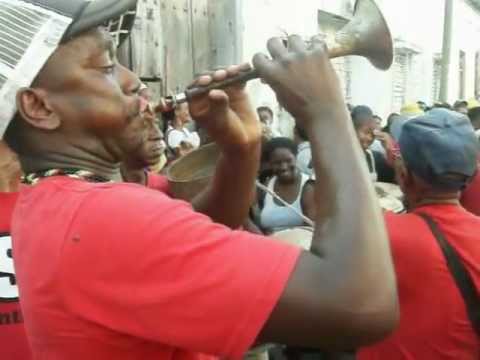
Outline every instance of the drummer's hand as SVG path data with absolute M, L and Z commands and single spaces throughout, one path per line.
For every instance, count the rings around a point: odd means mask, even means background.
M 198 97 L 191 100 L 190 104 L 190 111 L 192 118 L 208 131 L 213 140 L 225 150 L 236 150 L 259 144 L 262 132 L 261 124 L 256 113 L 252 107 L 245 89 L 245 84 L 238 84 L 229 87 L 223 90 L 213 90 L 207 95 Z M 207 86 L 213 81 L 222 81 L 228 78 L 238 75 L 240 71 L 245 71 L 251 69 L 249 64 L 231 66 L 225 69 L 219 70 L 207 75 L 200 76 L 191 86 Z
M 318 38 L 313 39 L 311 44 L 308 48 L 306 44 L 298 35 L 291 35 L 288 40 L 288 50 L 281 38 L 273 38 L 269 40 L 267 46 L 272 58 L 268 58 L 263 54 L 256 54 L 253 60 L 254 67 L 259 73 L 261 78 L 269 84 L 276 93 L 279 101 L 294 117 L 298 121 L 305 125 L 312 119 L 324 115 L 326 119 L 331 110 L 335 110 L 345 105 L 339 81 L 330 61 L 325 43 Z
M 22 172 L 20 164 L 16 155 L 8 146 L 3 140 L 0 140 L 0 192 L 15 192 L 19 190 L 20 180 Z

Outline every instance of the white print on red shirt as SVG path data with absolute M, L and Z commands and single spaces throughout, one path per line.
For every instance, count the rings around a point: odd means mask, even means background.
M 10 234 L 2 234 L 0 237 L 0 302 L 8 302 L 18 300 L 18 289 L 15 276 L 14 266 L 12 254 L 12 240 Z

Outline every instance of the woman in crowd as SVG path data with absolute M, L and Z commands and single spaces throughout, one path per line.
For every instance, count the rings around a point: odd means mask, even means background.
M 267 183 L 269 192 L 263 192 L 259 193 L 259 208 L 260 210 L 259 223 L 263 231 L 269 233 L 284 229 L 307 225 L 304 218 L 314 219 L 314 189 L 313 182 L 309 181 L 308 175 L 303 174 L 297 169 L 296 162 L 297 148 L 294 142 L 288 138 L 280 137 L 271 140 L 265 145 L 264 152 L 265 160 L 269 162 L 269 167 L 273 175 Z M 291 206 L 287 206 L 270 193 L 273 192 Z
M 353 109 L 351 114 L 354 127 L 361 146 L 364 151 L 367 163 L 371 177 L 373 182 L 386 182 L 395 183 L 395 177 L 394 170 L 388 164 L 385 155 L 377 151 L 369 149 L 374 141 L 377 137 L 387 148 L 389 145 L 390 138 L 388 134 L 382 132 L 378 129 L 378 125 L 370 108 L 366 106 L 358 106 Z

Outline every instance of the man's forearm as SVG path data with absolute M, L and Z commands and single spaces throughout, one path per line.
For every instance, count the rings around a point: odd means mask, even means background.
M 253 202 L 255 191 L 255 182 L 259 165 L 261 144 L 259 142 L 234 152 L 223 153 L 218 162 L 214 176 L 210 185 L 205 191 L 192 200 L 192 204 L 196 211 L 202 212 L 211 218 L 216 222 L 221 223 L 232 228 L 237 228 L 241 226 L 248 217 L 248 212 Z
M 350 226 L 340 226 L 345 235 L 349 233 L 356 236 L 346 236 L 347 239 L 357 238 L 365 232 L 381 233 L 385 234 L 382 217 L 377 204 L 373 189 L 358 142 L 354 134 L 354 130 L 349 121 L 347 112 L 341 108 L 329 112 L 319 113 L 317 121 L 312 121 L 309 129 L 312 152 L 312 159 L 317 178 L 322 180 L 315 183 L 315 201 L 317 205 L 323 205 L 318 211 L 316 218 L 316 225 L 322 227 L 324 232 L 340 230 L 331 226 L 342 221 Z M 329 244 L 322 241 L 320 245 L 327 250 Z M 370 226 L 364 227 L 364 223 L 370 223 Z M 359 228 L 363 231 L 358 233 Z
M 313 240 L 312 251 L 322 257 L 325 271 L 339 279 L 350 280 L 363 285 L 351 287 L 361 300 L 362 295 L 382 289 L 382 294 L 388 289 L 395 294 L 395 282 L 388 240 L 383 219 L 365 163 L 362 153 L 346 110 L 342 107 L 329 113 L 318 114 L 319 120 L 310 122 L 309 134 L 313 151 L 313 160 L 318 179 L 315 190 L 316 203 L 324 205 L 317 208 L 316 225 L 316 233 Z

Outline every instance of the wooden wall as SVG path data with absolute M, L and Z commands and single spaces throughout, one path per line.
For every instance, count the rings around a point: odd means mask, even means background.
M 196 74 L 221 66 L 237 63 L 242 60 L 241 48 L 242 44 L 241 0 L 139 0 L 138 5 L 137 19 L 130 39 L 124 43 L 119 51 L 119 60 L 135 71 L 153 91 L 156 96 L 182 91 L 194 78 Z

